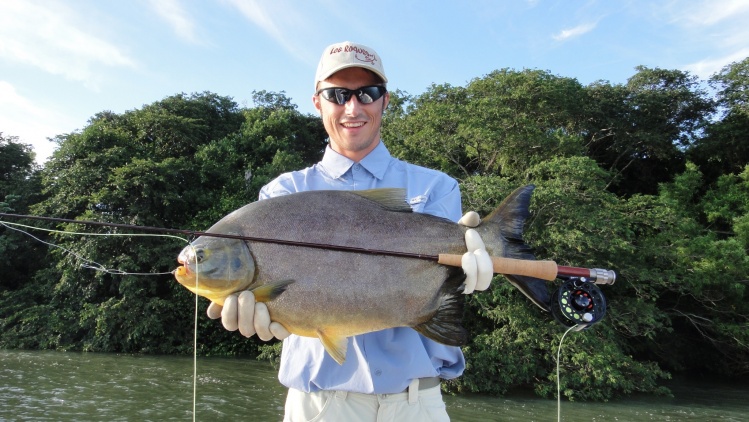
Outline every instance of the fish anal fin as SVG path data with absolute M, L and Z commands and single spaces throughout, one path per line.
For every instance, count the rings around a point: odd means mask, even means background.
M 454 275 L 447 280 L 440 291 L 438 300 L 440 301 L 439 307 L 430 319 L 413 327 L 419 333 L 439 343 L 451 346 L 460 346 L 465 345 L 468 341 L 468 333 L 461 323 L 464 307 L 465 300 L 459 287 L 462 283 L 464 276 L 454 271 Z
M 285 291 L 287 287 L 291 284 L 295 282 L 295 280 L 282 280 L 270 283 L 259 286 L 250 290 L 254 294 L 256 302 L 267 302 L 271 301 L 276 298 Z
M 322 330 L 318 330 L 317 334 L 325 349 L 328 354 L 340 365 L 344 363 L 346 359 L 347 348 L 348 344 L 348 338 L 329 334 Z

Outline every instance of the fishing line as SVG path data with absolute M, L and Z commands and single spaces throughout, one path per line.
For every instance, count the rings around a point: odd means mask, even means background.
M 425 260 L 453 266 L 460 266 L 459 261 L 453 262 L 442 261 L 443 257 L 449 259 L 451 255 L 440 254 L 436 255 L 399 251 L 374 249 L 352 246 L 310 242 L 295 240 L 210 232 L 202 232 L 187 230 L 162 228 L 147 226 L 140 226 L 116 223 L 68 219 L 49 217 L 0 213 L 0 217 L 23 218 L 47 221 L 110 227 L 124 228 L 134 230 L 181 234 L 195 237 L 204 236 L 292 246 L 313 248 L 336 251 L 408 258 Z M 546 261 L 547 264 L 551 264 L 552 268 L 546 265 L 545 275 L 535 277 L 550 280 L 557 276 L 584 277 L 594 280 L 599 284 L 613 284 L 615 280 L 615 272 L 608 270 L 571 267 L 557 265 L 552 261 Z M 553 271 L 553 278 L 547 278 L 549 269 Z M 514 270 L 519 269 L 515 265 Z
M 561 394 L 560 371 L 560 357 L 562 348 L 562 344 L 567 334 L 575 329 L 578 325 L 574 325 L 567 330 L 563 335 L 560 340 L 558 348 L 557 357 L 556 367 L 557 379 L 557 398 L 558 422 L 561 422 Z
M 118 275 L 135 275 L 139 276 L 162 275 L 171 274 L 171 272 L 155 272 L 143 273 L 127 272 L 122 270 L 107 268 L 103 265 L 84 257 L 70 249 L 43 240 L 26 231 L 19 229 L 19 227 L 66 235 L 91 236 L 105 236 L 158 237 L 178 239 L 189 244 L 188 240 L 177 236 L 158 234 L 137 234 L 115 233 L 95 233 L 73 232 L 49 229 L 37 227 L 16 223 L 12 223 L 0 220 L 0 225 L 28 236 L 39 242 L 48 246 L 60 249 L 70 254 L 82 262 L 81 267 L 109 274 Z
M 199 263 L 196 258 L 195 263 L 196 268 L 195 275 L 195 285 L 196 291 L 195 296 L 194 323 L 193 352 L 193 399 L 192 408 L 193 422 L 196 422 L 196 413 L 197 391 L 197 353 L 198 331 L 198 313 L 199 302 L 198 300 L 199 296 L 197 292 L 199 288 Z M 197 256 L 193 245 L 189 243 L 189 247 L 193 250 L 193 256 Z
M 6 228 L 28 236 L 37 241 L 50 247 L 57 248 L 73 256 L 82 262 L 81 267 L 113 275 L 133 275 L 138 276 L 161 275 L 172 274 L 172 272 L 161 272 L 141 273 L 129 272 L 117 269 L 113 269 L 107 268 L 103 265 L 84 257 L 70 249 L 61 246 L 41 239 L 26 231 L 20 228 L 37 230 L 66 235 L 91 236 L 117 236 L 140 237 L 156 237 L 177 239 L 186 243 L 195 251 L 189 240 L 174 235 L 156 234 L 110 233 L 97 233 L 75 232 L 48 229 L 4 221 L 0 220 L 0 225 Z M 195 293 L 194 321 L 193 344 L 193 379 L 192 406 L 193 422 L 196 422 L 197 382 L 197 352 L 199 308 L 199 295 Z M 195 284 L 197 290 L 199 287 L 199 264 L 196 260 L 196 271 Z

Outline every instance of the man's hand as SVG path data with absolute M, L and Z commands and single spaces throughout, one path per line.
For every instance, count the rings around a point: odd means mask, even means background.
M 208 318 L 215 319 L 221 317 L 222 323 L 225 328 L 230 331 L 235 331 L 239 329 L 240 333 L 246 337 L 250 337 L 256 333 L 262 341 L 267 341 L 275 337 L 280 340 L 282 340 L 291 334 L 279 323 L 275 322 L 271 322 L 269 313 L 267 307 L 264 303 L 256 302 L 253 293 L 249 291 L 243 291 L 238 294 L 232 294 L 225 299 L 223 307 L 212 301 L 207 310 Z
M 476 290 L 481 291 L 486 290 L 489 286 L 493 277 L 493 267 L 491 259 L 479 234 L 471 228 L 465 232 L 465 240 L 468 252 L 465 253 L 462 258 L 462 267 L 466 276 L 464 294 L 469 294 Z M 481 222 L 477 213 L 469 210 L 457 223 L 467 227 L 477 227 Z

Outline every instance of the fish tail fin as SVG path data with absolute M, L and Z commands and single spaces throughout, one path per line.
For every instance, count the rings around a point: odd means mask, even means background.
M 255 296 L 256 302 L 268 302 L 273 300 L 283 293 L 289 285 L 295 282 L 295 280 L 282 280 L 274 282 L 268 284 L 262 285 L 250 290 Z
M 528 185 L 519 188 L 509 195 L 503 201 L 493 212 L 483 219 L 481 224 L 475 228 L 479 233 L 490 255 L 525 260 L 536 260 L 532 248 L 523 241 L 523 231 L 525 223 L 530 214 L 529 207 L 535 185 Z M 548 312 L 550 308 L 550 297 L 547 286 L 547 281 L 536 278 L 524 276 L 504 275 L 507 279 L 536 305 Z
M 456 268 L 443 285 L 438 295 L 438 299 L 440 303 L 437 310 L 430 319 L 413 327 L 418 332 L 426 337 L 442 344 L 453 346 L 461 346 L 467 343 L 468 339 L 468 334 L 466 330 L 460 323 L 463 315 L 464 305 L 465 301 L 462 295 L 462 284 L 465 277 L 460 269 Z

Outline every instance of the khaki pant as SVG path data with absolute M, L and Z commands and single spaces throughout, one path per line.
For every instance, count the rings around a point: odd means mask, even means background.
M 285 413 L 284 422 L 304 422 L 311 421 L 334 422 L 389 422 L 402 421 L 413 422 L 450 421 L 442 398 L 439 385 L 431 388 L 420 390 L 412 383 L 407 392 L 394 394 L 365 394 L 340 391 L 323 391 L 308 393 L 293 389 L 289 389 L 285 406 Z

